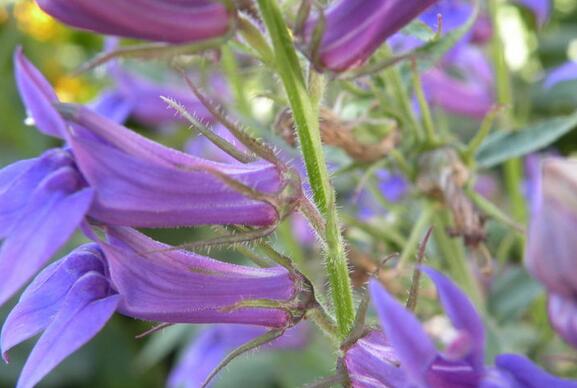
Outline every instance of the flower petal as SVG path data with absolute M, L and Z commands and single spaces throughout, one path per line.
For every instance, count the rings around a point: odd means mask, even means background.
M 4 278 L 0 286 L 0 305 L 15 293 L 68 239 L 82 220 L 92 202 L 93 192 L 90 188 L 79 189 L 80 183 L 78 173 L 70 167 L 66 166 L 58 169 L 46 177 L 33 194 L 22 214 L 11 230 L 0 250 L 0 272 Z
M 353 387 L 404 387 L 409 386 L 409 380 L 400 365 L 397 355 L 381 331 L 373 331 L 356 342 L 354 346 L 347 350 L 345 354 L 344 360 L 348 375 Z
M 548 313 L 551 324 L 555 330 L 564 340 L 575 348 L 577 348 L 577 299 L 574 297 L 567 297 L 554 294 L 550 294 L 548 301 Z
M 21 48 L 17 48 L 14 55 L 15 77 L 20 95 L 24 103 L 29 116 L 33 119 L 36 126 L 41 132 L 47 135 L 62 138 L 66 135 L 66 124 L 54 107 L 54 103 L 59 101 L 51 86 L 41 73 L 27 59 L 24 55 Z
M 529 388 L 556 387 L 555 388 L 577 388 L 577 381 L 571 381 L 558 378 L 548 373 L 528 359 L 526 357 L 514 354 L 503 354 L 496 357 L 495 364 L 497 368 L 508 371 L 519 382 L 522 387 Z
M 134 100 L 117 91 L 106 91 L 99 96 L 98 99 L 91 104 L 91 109 L 101 115 L 106 117 L 116 123 L 124 123 L 130 115 L 133 109 L 135 104 Z
M 280 189 L 280 176 L 276 167 L 268 163 L 230 164 L 213 162 L 186 154 L 151 141 L 84 108 L 70 107 L 76 112 L 71 119 L 79 124 L 69 139 L 80 170 L 96 193 L 95 202 L 90 214 L 99 220 L 109 224 L 149 227 L 184 226 L 207 224 L 228 224 L 271 225 L 279 217 L 272 205 L 245 197 L 209 173 L 206 169 L 214 169 L 259 191 L 271 193 Z
M 102 254 L 95 244 L 86 244 L 44 269 L 27 288 L 20 298 L 19 302 L 12 310 L 6 319 L 2 328 L 1 339 L 1 346 L 3 358 L 7 361 L 7 352 L 13 347 L 37 334 L 48 326 L 60 309 L 65 296 L 76 281 L 87 272 L 94 271 L 104 274 L 104 267 Z
M 440 300 L 446 313 L 457 330 L 467 333 L 472 346 L 470 356 L 473 367 L 477 370 L 482 370 L 484 366 L 485 335 L 483 323 L 475 308 L 469 299 L 460 288 L 455 285 L 449 278 L 437 271 L 429 267 L 423 266 L 422 271 L 426 273 L 429 277 L 434 282 L 439 294 Z
M 171 247 L 157 242 L 138 232 L 129 228 L 111 227 L 107 229 L 110 241 L 100 243 L 109 263 L 112 283 L 122 298 L 118 312 L 139 319 L 178 323 L 236 323 L 251 324 L 272 327 L 281 327 L 287 323 L 287 313 L 279 309 L 240 308 L 229 312 L 224 309 L 244 300 L 264 298 L 281 301 L 289 301 L 296 291 L 290 275 L 284 268 L 255 268 L 225 263 L 185 251 L 171 249 Z
M 402 367 L 414 382 L 424 384 L 426 373 L 437 355 L 437 351 L 433 343 L 424 331 L 420 323 L 413 314 L 395 300 L 392 296 L 387 293 L 377 281 L 371 280 L 369 284 L 369 288 L 373 304 L 377 311 L 381 325 L 388 341 L 396 353 L 401 363 Z
M 47 13 L 62 22 L 77 28 L 84 29 L 99 33 L 141 39 L 180 43 L 196 41 L 225 35 L 229 29 L 232 21 L 225 5 L 217 1 L 193 0 L 168 1 L 164 0 L 140 0 L 136 3 L 132 0 L 109 0 L 105 3 L 97 2 L 90 0 L 37 0 L 38 5 Z
M 544 84 L 544 88 L 549 89 L 555 86 L 559 83 L 568 81 L 577 80 L 577 62 L 569 61 L 554 69 L 549 72 L 545 79 Z
M 60 149 L 54 149 L 45 152 L 42 156 L 33 159 L 17 162 L 4 168 L 0 173 L 0 238 L 5 238 L 16 224 L 20 220 L 31 197 L 39 184 L 49 175 L 60 168 L 73 165 L 72 159 L 68 153 Z
M 119 301 L 119 295 L 110 295 L 110 290 L 108 280 L 98 273 L 90 272 L 81 277 L 70 290 L 64 301 L 60 310 L 40 338 L 30 354 L 23 369 L 18 382 L 17 388 L 26 388 L 34 386 L 63 360 L 86 343 L 100 331 L 115 311 Z

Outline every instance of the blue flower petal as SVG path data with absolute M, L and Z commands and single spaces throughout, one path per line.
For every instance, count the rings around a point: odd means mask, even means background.
M 104 276 L 91 271 L 79 279 L 71 289 L 63 303 L 61 309 L 40 338 L 28 358 L 18 381 L 17 388 L 26 388 L 34 386 L 63 360 L 86 343 L 100 331 L 115 311 L 119 301 L 119 295 L 108 296 L 110 292 L 108 280 Z
M 499 369 L 508 371 L 520 384 L 522 386 L 526 388 L 540 388 L 544 387 L 567 388 L 577 388 L 577 381 L 571 381 L 558 378 L 548 373 L 536 365 L 526 357 L 514 354 L 503 354 L 496 357 L 496 365 Z

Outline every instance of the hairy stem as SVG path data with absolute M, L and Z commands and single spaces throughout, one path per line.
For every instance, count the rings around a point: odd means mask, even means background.
M 287 95 L 296 127 L 300 145 L 315 203 L 319 209 L 321 214 L 327 218 L 325 239 L 327 243 L 327 257 L 326 264 L 336 318 L 339 335 L 343 338 L 347 335 L 351 328 L 354 320 L 354 310 L 352 292 L 344 246 L 338 222 L 338 217 L 334 200 L 334 190 L 331 185 L 322 147 L 319 127 L 318 106 L 321 94 L 319 89 L 322 78 L 312 75 L 311 80 L 318 83 L 311 86 L 310 90 L 315 94 L 311 97 L 288 29 L 276 1 L 272 0 L 259 0 L 258 4 L 264 21 L 271 38 L 278 72 Z

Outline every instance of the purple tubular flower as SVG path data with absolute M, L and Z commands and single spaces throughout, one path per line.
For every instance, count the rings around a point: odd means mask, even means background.
M 98 333 L 116 310 L 120 297 L 114 293 L 105 274 L 106 270 L 102 254 L 95 244 L 88 244 L 76 250 L 64 258 L 54 263 L 41 272 L 22 295 L 19 301 L 8 317 L 2 328 L 1 345 L 3 357 L 7 360 L 7 351 L 14 346 L 30 338 L 43 330 L 43 332 L 28 358 L 20 376 L 17 387 L 21 388 L 32 387 L 37 383 L 63 360 L 82 346 Z
M 376 0 L 359 1 L 355 0 L 338 0 L 324 11 L 326 22 L 324 33 L 319 46 L 317 67 L 337 72 L 341 72 L 360 65 L 368 59 L 386 39 L 402 28 L 437 0 L 392 0 L 388 1 Z M 305 33 L 305 41 L 310 42 L 313 31 L 320 17 L 316 16 L 308 22 Z
M 4 239 L 0 252 L 0 272 L 2 276 L 0 287 L 0 305 L 13 295 L 22 285 L 32 277 L 69 238 L 81 222 L 93 199 L 93 190 L 88 188 L 74 166 L 73 160 L 67 150 L 55 149 L 46 152 L 38 158 L 17 162 L 0 170 L 0 239 Z
M 239 308 L 229 312 L 225 309 L 246 300 L 257 299 L 268 299 L 283 302 L 290 302 L 296 294 L 295 280 L 284 268 L 278 267 L 263 269 L 247 267 L 225 263 L 195 254 L 176 250 L 166 251 L 171 247 L 155 241 L 129 228 L 111 227 L 108 231 L 109 241 L 100 243 L 108 261 L 112 283 L 121 296 L 121 300 L 118 311 L 122 314 L 141 319 L 175 323 L 237 323 L 257 325 L 269 327 L 285 327 L 289 324 L 291 316 L 284 310 L 273 308 Z
M 234 16 L 222 2 L 207 0 L 109 0 L 104 3 L 90 0 L 36 0 L 40 8 L 58 20 L 70 26 L 103 34 L 132 38 L 173 43 L 185 43 L 214 38 L 226 35 L 233 25 Z
M 370 292 L 386 337 L 381 343 L 389 345 L 394 351 L 394 355 L 388 350 L 382 354 L 383 368 L 391 369 L 391 360 L 398 360 L 400 364 L 399 369 L 406 375 L 407 386 L 436 388 L 479 387 L 519 387 L 536 388 L 545 386 L 566 387 L 577 387 L 577 382 L 559 379 L 542 370 L 526 358 L 515 355 L 497 355 L 495 367 L 484 366 L 485 340 L 483 323 L 472 304 L 462 291 L 444 275 L 427 267 L 421 269 L 429 276 L 436 286 L 444 309 L 458 333 L 457 338 L 442 352 L 438 352 L 414 315 L 400 304 L 375 281 L 370 283 Z M 387 381 L 372 370 L 366 371 L 363 377 L 367 379 L 375 379 L 383 384 Z M 359 356 L 358 364 L 368 362 L 369 356 Z M 402 381 L 402 375 L 395 375 L 398 381 Z M 361 387 L 366 385 L 358 384 L 353 386 Z
M 574 231 L 577 224 L 577 192 L 577 161 L 569 159 L 555 158 L 547 158 L 542 161 L 539 186 L 534 194 L 534 201 L 533 212 L 526 245 L 525 264 L 530 273 L 544 285 L 550 294 L 549 299 L 549 317 L 553 326 L 563 339 L 577 348 L 577 274 L 574 269 L 577 262 L 575 254 L 576 247 L 574 235 Z
M 81 106 L 66 106 L 67 120 L 73 129 L 67 130 L 62 134 L 70 146 L 75 162 L 83 177 L 96 193 L 89 215 L 105 223 L 142 227 L 170 227 L 215 224 L 271 225 L 279 219 L 275 208 L 267 203 L 248 198 L 221 181 L 214 173 L 221 174 L 263 193 L 274 194 L 286 184 L 277 167 L 269 163 L 257 162 L 244 165 L 216 163 L 186 154 L 147 139 L 105 117 Z M 24 82 L 21 94 L 31 93 L 40 97 L 27 101 L 32 117 L 39 117 L 44 108 L 53 104 L 52 99 L 42 99 L 38 91 L 40 83 Z M 16 66 L 24 65 L 33 68 L 23 57 Z
M 280 173 L 276 167 L 268 163 L 258 162 L 244 165 L 216 163 L 174 150 L 149 140 L 83 107 L 68 105 L 66 115 L 73 128 L 67 140 L 71 147 L 79 169 L 88 183 L 95 191 L 95 199 L 90 211 L 91 216 L 108 224 L 125 225 L 140 227 L 169 227 L 211 224 L 272 225 L 278 218 L 278 212 L 269 204 L 245 197 L 217 178 L 214 173 L 222 174 L 261 192 L 272 194 L 280 190 L 282 185 Z
M 544 89 L 550 89 L 560 83 L 568 81 L 572 81 L 577 79 L 577 62 L 569 61 L 562 65 L 550 71 L 546 77 L 544 83 Z
M 217 325 L 206 328 L 186 348 L 182 356 L 170 373 L 167 383 L 167 388 L 195 388 L 201 386 L 211 372 L 216 368 L 226 355 L 238 347 L 266 333 L 265 328 L 255 326 L 233 325 Z M 296 349 L 304 347 L 306 343 L 306 326 L 300 325 L 290 329 L 281 337 L 263 347 L 267 350 Z
M 170 250 L 169 246 L 157 242 L 130 228 L 107 227 L 108 240 L 84 245 L 44 269 L 27 288 L 5 322 L 0 336 L 0 347 L 5 361 L 9 349 L 43 331 L 31 353 L 21 374 L 18 387 L 32 387 L 64 359 L 96 335 L 115 312 L 137 319 L 176 323 L 238 323 L 273 328 L 287 328 L 296 323 L 301 317 L 292 313 L 298 293 L 301 298 L 307 292 L 300 277 L 280 267 L 261 269 L 229 264 L 184 251 Z M 256 299 L 265 299 L 282 303 L 287 303 L 287 307 L 242 307 L 239 303 Z M 296 344 L 295 338 L 288 336 L 284 345 Z

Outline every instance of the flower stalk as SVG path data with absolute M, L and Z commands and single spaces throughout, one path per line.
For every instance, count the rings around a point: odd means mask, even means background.
M 334 200 L 334 191 L 330 183 L 329 176 L 323 152 L 318 121 L 318 108 L 314 105 L 320 101 L 320 91 L 316 91 L 314 98 L 309 96 L 303 74 L 286 25 L 276 2 L 268 0 L 259 0 L 258 4 L 271 38 L 278 71 L 286 92 L 294 119 L 303 156 L 315 203 L 321 212 L 328 220 L 326 227 L 327 256 L 326 265 L 333 301 L 339 334 L 342 338 L 346 337 L 352 326 L 354 319 L 354 309 L 352 297 L 352 292 L 344 246 L 339 226 L 337 213 Z

